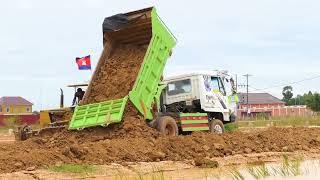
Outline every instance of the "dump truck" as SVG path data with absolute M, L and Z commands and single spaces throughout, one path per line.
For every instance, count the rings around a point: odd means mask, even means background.
M 219 74 L 195 74 L 191 76 L 184 76 L 191 79 L 186 79 L 179 77 L 175 77 L 163 80 L 163 73 L 165 65 L 172 52 L 177 40 L 158 15 L 155 8 L 152 7 L 122 14 L 117 14 L 113 16 L 105 18 L 103 25 L 103 45 L 104 49 L 93 74 L 83 99 L 75 108 L 72 117 L 67 126 L 68 130 L 73 131 L 78 131 L 88 128 L 93 128 L 99 126 L 107 127 L 111 124 L 121 123 L 125 116 L 126 108 L 132 106 L 146 121 L 150 126 L 155 128 L 162 133 L 170 136 L 197 131 L 208 131 L 222 133 L 224 128 L 223 124 L 234 121 L 235 117 L 230 105 L 226 105 L 227 94 L 225 94 L 219 89 L 212 88 L 207 91 L 203 90 L 216 80 L 222 84 L 227 78 Z M 177 93 L 172 95 L 172 87 L 176 87 L 183 82 L 191 82 L 191 91 Z M 21 130 L 20 134 L 32 134 L 30 129 L 26 127 L 26 131 Z M 215 103 L 211 107 L 207 107 L 209 103 Z
M 176 43 L 176 39 L 159 17 L 156 12 L 155 7 L 141 10 L 124 14 L 116 15 L 105 19 L 103 26 L 104 34 L 104 47 L 108 49 L 110 59 L 112 59 L 110 54 L 122 44 L 130 44 L 136 46 L 149 46 L 145 51 L 143 62 L 135 79 L 133 88 L 123 97 L 102 102 L 77 106 L 69 126 L 69 130 L 78 130 L 98 126 L 107 126 L 111 124 L 122 122 L 127 103 L 131 103 L 150 125 L 166 135 L 177 135 L 180 133 L 196 131 L 209 131 L 221 134 L 224 130 L 224 124 L 234 122 L 236 118 L 235 108 L 236 100 L 235 102 L 236 94 L 234 82 L 228 74 L 221 71 L 217 73 L 184 74 L 179 77 L 175 77 L 162 81 L 163 72 L 167 59 L 172 55 L 172 49 Z M 189 83 L 189 91 L 171 95 L 171 88 L 185 82 Z M 84 103 L 90 95 L 92 85 L 95 80 L 102 62 L 100 58 L 98 65 L 85 96 Z M 231 86 L 231 90 L 228 95 L 225 89 L 225 84 L 226 80 Z

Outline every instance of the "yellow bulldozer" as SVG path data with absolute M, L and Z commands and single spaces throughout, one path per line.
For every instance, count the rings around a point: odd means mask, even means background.
M 75 108 L 75 106 L 65 107 L 64 104 L 64 94 L 62 89 L 60 89 L 60 107 L 56 109 L 41 110 L 40 113 L 39 123 L 40 127 L 39 130 L 34 130 L 30 127 L 32 126 L 25 125 L 18 127 L 16 131 L 15 132 L 15 136 L 16 140 L 25 140 L 29 138 L 31 136 L 39 134 L 40 132 L 47 131 L 51 129 L 64 128 L 68 123 L 71 119 Z M 80 83 L 76 84 L 71 84 L 66 87 L 74 88 L 75 93 L 78 88 L 87 88 L 88 84 L 89 83 Z

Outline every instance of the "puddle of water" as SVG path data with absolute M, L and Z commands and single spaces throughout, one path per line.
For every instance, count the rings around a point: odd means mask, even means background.
M 263 179 L 271 180 L 282 179 L 288 180 L 305 179 L 320 179 L 320 160 L 310 160 L 306 161 L 294 160 L 284 161 L 281 163 L 274 163 L 257 165 L 253 166 L 254 165 L 249 165 L 245 167 L 230 167 L 228 170 L 224 169 L 217 171 L 219 172 L 207 170 L 208 174 L 202 174 L 205 172 L 203 171 L 197 173 L 202 173 L 201 179 L 229 179 L 240 180 L 244 179 L 248 180 Z
M 287 161 L 283 160 L 283 162 L 279 163 L 273 163 L 257 165 L 254 166 L 252 165 L 236 167 L 226 167 L 214 169 L 200 169 L 196 168 L 190 169 L 186 169 L 175 171 L 167 171 L 160 173 L 155 174 L 153 173 L 143 176 L 139 179 L 161 179 L 186 180 L 193 179 L 214 180 L 218 179 L 225 180 L 240 180 L 244 179 L 248 180 L 263 179 L 272 180 L 283 179 L 287 180 L 314 179 L 320 179 L 320 160 L 307 160 L 309 161 L 293 160 Z

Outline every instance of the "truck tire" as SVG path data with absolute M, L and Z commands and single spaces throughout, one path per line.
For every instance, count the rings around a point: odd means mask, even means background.
M 224 130 L 224 125 L 222 121 L 218 119 L 213 119 L 209 124 L 210 132 L 213 133 L 220 134 L 224 133 L 225 129 Z
M 158 119 L 157 126 L 157 130 L 162 134 L 168 136 L 177 136 L 178 134 L 178 127 L 176 122 L 175 119 L 169 116 L 163 116 Z

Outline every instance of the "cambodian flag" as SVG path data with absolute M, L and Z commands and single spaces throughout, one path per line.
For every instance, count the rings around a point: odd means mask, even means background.
M 77 66 L 78 64 L 78 69 L 81 70 L 91 70 L 91 66 L 90 55 L 80 58 L 78 56 L 76 59 Z

